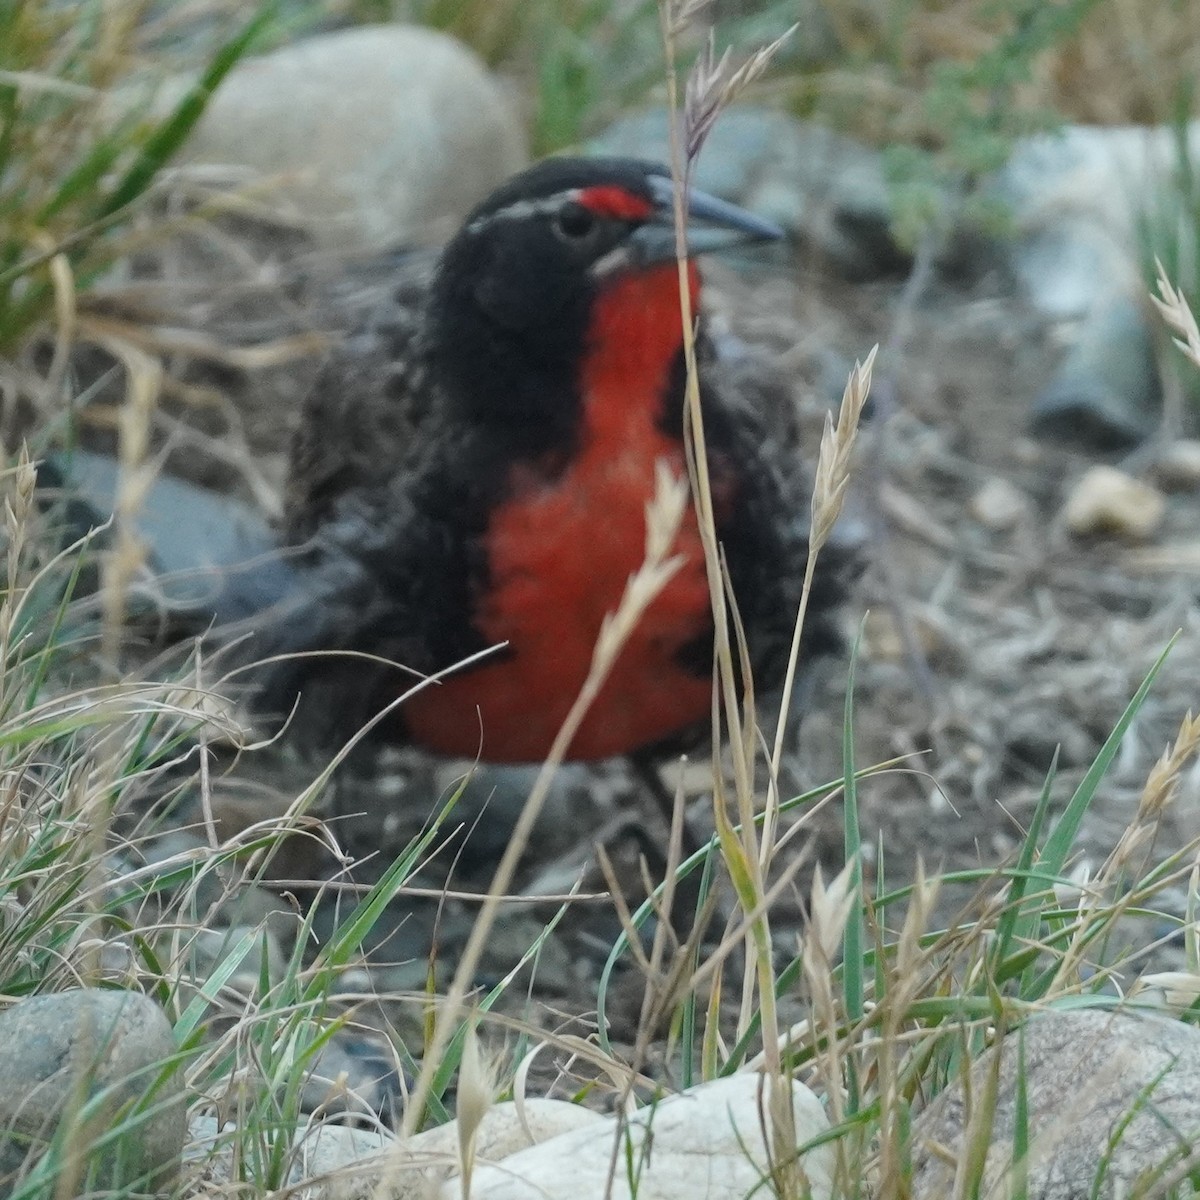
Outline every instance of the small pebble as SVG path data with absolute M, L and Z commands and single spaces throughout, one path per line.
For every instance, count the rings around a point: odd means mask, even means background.
M 1165 498 L 1158 490 L 1112 467 L 1095 465 L 1081 477 L 1069 495 L 1064 508 L 1064 515 L 1068 530 L 1077 535 L 1114 535 L 1134 540 L 1147 540 L 1159 530 L 1165 515 Z
M 971 499 L 969 507 L 970 513 L 981 525 L 995 532 L 1006 532 L 1017 526 L 1028 513 L 1030 506 L 1027 496 L 1011 482 L 999 476 L 993 476 L 978 489 Z

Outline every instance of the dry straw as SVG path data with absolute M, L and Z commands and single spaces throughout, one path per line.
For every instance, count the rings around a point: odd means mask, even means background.
M 775 852 L 778 800 L 777 777 L 788 707 L 786 697 L 794 686 L 803 623 L 813 583 L 816 557 L 828 539 L 844 500 L 856 432 L 869 387 L 874 352 L 853 374 L 837 425 L 827 428 L 817 472 L 808 565 L 792 641 L 762 831 L 756 829 L 755 767 L 759 742 L 747 652 L 716 532 L 697 365 L 694 321 L 686 262 L 686 198 L 694 162 L 719 113 L 764 71 L 792 30 L 736 68 L 728 52 L 717 59 L 711 36 L 687 80 L 681 130 L 671 123 L 671 164 L 675 187 L 676 243 L 687 377 L 685 430 L 687 435 L 689 468 L 705 558 L 714 623 L 714 648 L 717 678 L 713 717 L 714 769 L 714 819 L 722 857 L 746 920 L 745 957 L 737 1031 L 742 1037 L 756 1015 L 760 1021 L 767 1090 L 765 1119 L 769 1135 L 772 1182 L 778 1195 L 798 1194 L 791 1083 L 783 1062 L 776 1003 L 770 910 L 773 894 L 766 879 Z M 667 68 L 668 107 L 675 112 L 677 100 L 676 43 L 697 8 L 685 0 L 664 0 L 659 9 Z M 736 827 L 731 817 L 717 753 L 724 724 L 732 751 Z M 722 980 L 719 965 L 728 951 L 723 947 L 709 962 L 718 989 Z M 705 1038 L 705 1062 L 712 1060 L 713 1039 Z M 709 1012 L 710 1030 L 720 1010 L 713 1004 Z M 737 633 L 737 660 L 730 629 Z

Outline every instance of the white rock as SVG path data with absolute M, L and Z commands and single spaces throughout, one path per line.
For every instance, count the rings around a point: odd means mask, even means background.
M 289 1175 L 289 1182 L 293 1184 L 353 1168 L 362 1172 L 369 1171 L 372 1178 L 377 1178 L 381 1155 L 395 1145 L 395 1138 L 381 1130 L 331 1124 L 314 1125 L 305 1131 L 297 1143 L 296 1152 Z
M 429 1200 L 445 1180 L 456 1174 L 459 1157 L 457 1126 L 451 1122 L 416 1135 L 401 1143 L 385 1132 L 331 1124 L 298 1128 L 288 1181 L 305 1200 Z M 606 1119 L 600 1114 L 564 1101 L 530 1097 L 519 1114 L 514 1102 L 497 1103 L 485 1116 L 477 1134 L 475 1150 L 478 1160 L 495 1161 L 542 1141 Z M 215 1118 L 201 1113 L 189 1122 L 190 1142 L 186 1157 L 200 1168 L 202 1184 L 223 1185 L 233 1180 L 234 1132 L 229 1126 L 219 1132 Z
M 345 251 L 373 251 L 400 243 L 439 242 L 455 229 L 472 206 L 528 161 L 523 132 L 507 94 L 473 53 L 451 37 L 420 27 L 397 24 L 357 27 L 304 40 L 236 66 L 218 90 L 185 149 L 185 158 L 197 164 L 242 167 L 279 181 L 281 192 L 323 246 Z M 155 102 L 159 111 L 180 98 L 188 81 L 175 80 L 161 90 Z
M 1028 513 L 1030 507 L 1028 497 L 1009 481 L 997 475 L 988 479 L 972 497 L 969 505 L 971 514 L 979 523 L 996 532 L 1002 532 L 1015 528 Z
M 572 1200 L 668 1200 L 739 1200 L 760 1190 L 769 1159 L 763 1139 L 764 1120 L 759 1093 L 764 1076 L 744 1074 L 706 1084 L 639 1110 L 621 1131 L 614 1118 L 606 1118 L 506 1157 L 501 1162 L 477 1166 L 471 1179 L 471 1200 L 525 1200 L 531 1196 L 568 1197 Z M 801 1084 L 792 1083 L 796 1146 L 801 1145 L 829 1128 L 819 1100 Z M 835 1157 L 832 1145 L 825 1144 L 804 1155 L 803 1164 L 815 1200 L 831 1196 Z M 459 1200 L 462 1185 L 454 1179 L 441 1185 L 440 1200 Z M 621 1138 L 613 1174 L 614 1138 Z M 635 1164 L 631 1180 L 627 1162 Z
M 1165 498 L 1158 490 L 1112 467 L 1100 465 L 1089 469 L 1076 484 L 1068 498 L 1064 510 L 1065 523 L 1072 533 L 1083 536 L 1101 534 L 1115 535 L 1138 540 L 1149 538 L 1160 528 L 1165 515 Z
M 538 1144 L 582 1128 L 605 1122 L 604 1115 L 566 1101 L 541 1098 L 529 1098 L 524 1101 L 521 1112 L 513 1101 L 497 1104 L 487 1112 L 476 1135 L 475 1152 L 478 1159 L 499 1160 Z M 443 1151 L 458 1155 L 458 1138 L 456 1126 L 452 1122 L 411 1138 L 406 1147 L 409 1151 L 426 1153 Z
M 635 1183 L 639 1200 L 740 1200 L 759 1186 L 767 1160 L 759 1095 L 763 1076 L 745 1074 L 707 1084 L 638 1111 L 621 1135 L 614 1119 L 563 1101 L 528 1099 L 521 1115 L 513 1103 L 498 1104 L 486 1114 L 477 1136 L 470 1196 L 476 1200 L 499 1200 L 534 1195 L 586 1200 L 631 1200 L 634 1193 L 621 1160 L 611 1192 L 608 1185 L 615 1136 L 629 1137 L 642 1164 Z M 458 1130 L 452 1122 L 398 1143 L 386 1134 L 330 1125 L 298 1131 L 289 1182 L 305 1200 L 462 1200 L 462 1186 L 458 1178 Z M 212 1117 L 193 1118 L 188 1159 L 203 1162 L 202 1182 L 214 1186 L 232 1179 L 233 1139 L 229 1129 L 219 1136 Z M 829 1128 L 820 1101 L 804 1086 L 793 1083 L 795 1144 L 800 1146 Z M 815 1200 L 831 1196 L 835 1155 L 830 1144 L 809 1152 L 802 1160 Z

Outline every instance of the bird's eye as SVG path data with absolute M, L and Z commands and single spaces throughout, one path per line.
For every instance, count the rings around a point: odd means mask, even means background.
M 561 207 L 555 216 L 554 223 L 555 232 L 564 240 L 570 242 L 577 242 L 585 240 L 592 234 L 597 225 L 597 217 L 588 209 L 579 203 L 569 202 Z

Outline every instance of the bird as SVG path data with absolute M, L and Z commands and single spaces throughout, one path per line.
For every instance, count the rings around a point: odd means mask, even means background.
M 671 171 L 659 164 L 622 157 L 556 157 L 537 163 L 503 184 L 472 212 L 426 274 L 404 280 L 333 353 L 304 400 L 292 445 L 281 532 L 295 585 L 279 588 L 272 620 L 253 572 L 246 587 L 228 587 L 215 617 L 223 629 L 252 629 L 245 651 L 273 661 L 259 676 L 259 701 L 324 736 L 347 736 L 423 675 L 448 672 L 410 696 L 376 728 L 376 736 L 449 756 L 522 764 L 544 759 L 589 672 L 597 636 L 644 557 L 647 506 L 660 464 L 686 479 L 684 436 L 685 358 Z M 754 669 L 768 684 L 782 675 L 807 559 L 808 478 L 795 446 L 773 440 L 763 408 L 791 404 L 788 396 L 722 360 L 704 317 L 700 254 L 781 236 L 774 224 L 695 188 L 688 195 L 686 284 L 699 319 L 695 339 L 716 525 Z M 676 746 L 710 724 L 714 628 L 697 517 L 689 509 L 672 549 L 681 565 L 631 635 L 566 752 L 570 760 L 593 761 Z M 815 654 L 836 642 L 833 619 L 845 590 L 845 557 L 830 548 L 818 563 L 804 650 Z M 491 648 L 495 651 L 456 672 L 454 665 Z M 381 666 L 380 659 L 400 664 L 415 676 Z

